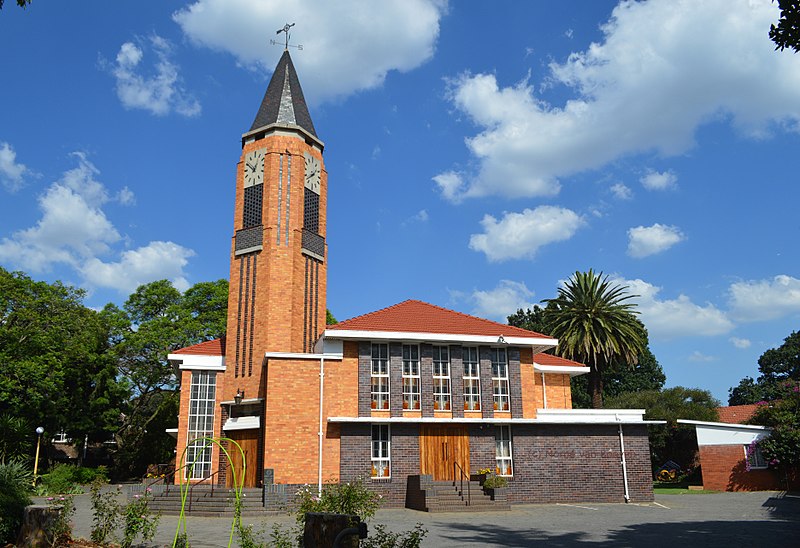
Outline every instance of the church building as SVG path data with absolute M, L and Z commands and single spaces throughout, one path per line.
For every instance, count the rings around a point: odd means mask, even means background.
M 485 468 L 509 480 L 504 502 L 649 501 L 653 498 L 647 427 L 642 410 L 571 410 L 570 377 L 588 372 L 584 365 L 544 353 L 558 344 L 552 337 L 410 299 L 333 325 L 326 325 L 327 267 L 329 258 L 326 223 L 328 176 L 323 158 L 324 144 L 315 130 L 291 57 L 284 50 L 250 129 L 242 135 L 242 152 L 237 168 L 226 337 L 178 350 L 168 357 L 180 370 L 181 396 L 176 456 L 194 464 L 181 471 L 178 480 L 232 486 L 231 466 L 218 447 L 193 440 L 206 437 L 231 438 L 242 446 L 246 460 L 245 486 L 263 488 L 265 506 L 278 508 L 288 503 L 300 486 L 361 479 L 392 505 L 432 510 L 443 485 L 453 485 Z M 239 451 L 229 451 L 234 468 L 241 469 Z

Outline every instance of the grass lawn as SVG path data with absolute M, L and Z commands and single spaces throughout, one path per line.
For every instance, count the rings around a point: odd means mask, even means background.
M 656 483 L 654 486 L 654 494 L 659 495 L 690 495 L 707 494 L 718 493 L 718 491 L 695 489 L 689 490 L 687 485 L 673 484 L 662 484 Z

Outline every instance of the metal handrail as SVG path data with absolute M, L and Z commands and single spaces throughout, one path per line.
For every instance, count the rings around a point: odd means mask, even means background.
M 453 462 L 454 468 L 454 477 L 456 477 L 456 468 L 461 471 L 460 478 L 460 489 L 463 498 L 463 482 L 465 476 L 467 479 L 467 494 L 468 492 L 467 506 L 471 506 L 471 487 L 470 478 L 465 472 L 461 466 L 455 461 Z
M 197 482 L 190 485 L 189 490 L 188 496 L 189 500 L 189 503 L 187 511 L 191 511 L 192 501 L 192 494 L 194 487 L 198 486 L 207 480 L 209 480 L 217 475 L 220 471 L 218 470 L 213 473 Z M 211 496 L 213 497 L 215 485 L 212 481 L 211 484 Z

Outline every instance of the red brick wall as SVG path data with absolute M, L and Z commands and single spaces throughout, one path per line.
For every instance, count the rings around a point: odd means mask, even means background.
M 736 445 L 723 445 L 703 446 L 699 447 L 700 459 L 704 488 L 708 490 L 732 491 L 785 490 L 785 484 L 772 469 L 762 469 L 747 471 L 746 466 L 743 445 Z

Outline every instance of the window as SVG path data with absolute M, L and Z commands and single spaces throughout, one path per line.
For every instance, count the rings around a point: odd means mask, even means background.
M 193 371 L 191 380 L 189 405 L 188 446 L 185 463 L 191 465 L 187 470 L 187 476 L 191 479 L 201 479 L 210 477 L 212 450 L 211 446 L 198 439 L 213 436 L 213 428 L 216 394 L 216 373 L 209 371 Z
M 419 358 L 419 347 L 416 345 L 402 345 L 403 363 L 402 377 L 403 381 L 403 409 L 416 410 L 420 410 L 420 381 Z
M 319 207 L 320 195 L 305 187 L 304 204 L 304 228 L 316 234 L 319 233 Z
M 465 347 L 463 350 L 463 360 L 464 372 L 463 376 L 464 392 L 464 410 L 481 410 L 480 388 L 480 372 L 478 356 L 478 349 L 474 347 Z
M 503 348 L 490 348 L 490 355 L 492 371 L 494 406 L 495 410 L 509 411 L 509 388 L 508 371 L 506 355 L 506 350 Z
M 376 478 L 388 478 L 391 476 L 390 461 L 390 432 L 389 425 L 372 425 L 372 433 L 371 438 L 372 442 L 371 457 L 372 470 L 371 477 Z
M 372 344 L 371 354 L 372 358 L 371 379 L 371 409 L 389 409 L 389 377 L 388 354 L 388 344 Z
M 760 448 L 755 442 L 749 445 L 745 445 L 744 449 L 746 461 L 746 470 L 763 469 L 767 468 L 767 463 Z
M 449 350 L 447 346 L 433 346 L 433 384 L 434 406 L 434 410 L 451 410 L 450 393 L 450 373 Z
M 70 441 L 68 437 L 67 438 L 67 433 L 63 430 L 60 431 L 60 432 L 56 434 L 54 438 L 52 440 L 53 443 L 69 443 Z
M 503 426 L 498 426 L 495 435 L 496 459 L 496 474 L 503 476 L 513 476 L 512 448 L 510 430 L 510 426 L 505 425 Z

